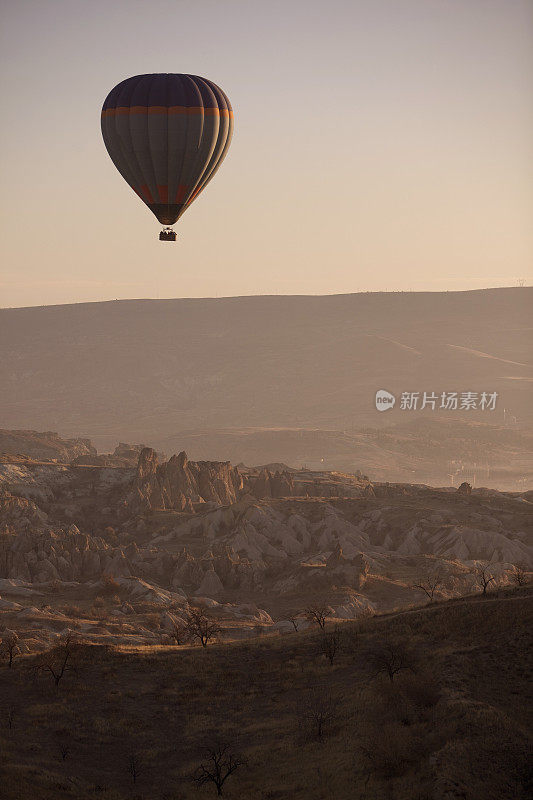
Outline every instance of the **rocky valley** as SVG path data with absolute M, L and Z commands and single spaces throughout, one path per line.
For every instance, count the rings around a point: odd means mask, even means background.
M 53 460 L 5 452 L 0 459 L 0 618 L 4 631 L 16 630 L 22 650 L 43 650 L 67 631 L 75 631 L 88 642 L 122 645 L 151 645 L 174 642 L 192 609 L 203 609 L 220 627 L 219 638 L 229 640 L 305 629 L 313 620 L 312 608 L 321 606 L 328 620 L 340 622 L 416 604 L 426 599 L 451 598 L 483 589 L 479 574 L 486 569 L 491 588 L 514 582 L 517 568 L 526 574 L 532 565 L 533 494 L 474 489 L 465 483 L 459 489 L 375 482 L 367 475 L 290 468 L 280 463 L 253 468 L 214 461 L 189 461 L 184 451 L 168 458 L 145 446 L 120 444 L 112 454 L 99 455 L 87 440 L 62 443 L 58 436 Z

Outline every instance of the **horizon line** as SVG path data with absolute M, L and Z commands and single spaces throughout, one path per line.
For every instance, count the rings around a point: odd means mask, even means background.
M 259 293 L 255 294 L 187 297 L 170 297 L 166 298 L 152 297 L 124 298 L 89 300 L 76 302 L 41 304 L 22 306 L 0 306 L 0 311 L 54 308 L 60 308 L 70 306 L 83 306 L 99 304 L 148 302 L 163 303 L 180 301 L 185 302 L 235 300 L 265 298 L 327 298 L 352 297 L 358 295 L 383 295 L 410 294 L 414 295 L 431 294 L 462 294 L 482 292 L 532 289 L 533 285 L 523 285 L 488 287 L 481 287 L 473 289 L 431 290 L 396 289 L 390 290 L 365 290 L 356 292 L 288 294 Z

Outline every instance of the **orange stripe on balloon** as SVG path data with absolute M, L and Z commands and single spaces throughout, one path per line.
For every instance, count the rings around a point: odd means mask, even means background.
M 173 107 L 159 106 L 132 106 L 130 107 L 123 107 L 109 108 L 102 111 L 102 118 L 126 115 L 149 114 L 188 115 L 192 115 L 203 114 L 207 116 L 220 116 L 233 118 L 233 112 L 227 109 L 196 107 L 172 106 Z
M 157 186 L 159 197 L 159 202 L 163 203 L 167 203 L 168 201 L 168 185 L 159 185 Z
M 177 190 L 175 202 L 178 203 L 182 203 L 188 189 L 187 185 L 181 184 L 179 184 Z
M 149 185 L 143 184 L 140 188 L 139 192 L 142 199 L 149 203 L 154 203 L 154 201 L 150 190 L 148 186 Z

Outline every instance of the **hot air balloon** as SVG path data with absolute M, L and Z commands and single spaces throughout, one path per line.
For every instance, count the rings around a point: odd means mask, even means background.
M 122 176 L 165 227 L 158 237 L 163 241 L 175 241 L 176 234 L 171 227 L 182 215 L 215 174 L 229 149 L 233 128 L 233 112 L 226 94 L 213 82 L 201 77 L 185 74 L 146 74 L 128 78 L 113 88 L 104 102 L 101 117 L 101 125 L 104 142 L 111 159 Z

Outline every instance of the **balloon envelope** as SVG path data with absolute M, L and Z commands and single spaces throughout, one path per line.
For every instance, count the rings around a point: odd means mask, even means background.
M 109 93 L 102 108 L 101 123 L 105 146 L 119 172 L 163 225 L 171 225 L 175 223 L 212 178 L 226 155 L 233 131 L 233 112 L 227 96 L 216 84 L 204 78 L 185 74 L 149 74 L 135 76 L 122 81 Z

